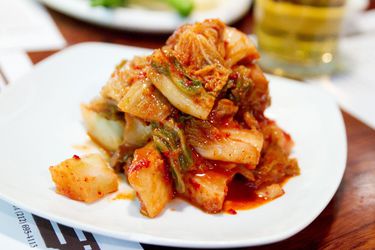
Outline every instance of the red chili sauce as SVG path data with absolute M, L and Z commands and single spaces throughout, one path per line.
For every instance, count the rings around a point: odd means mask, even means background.
M 254 184 L 241 176 L 235 176 L 235 177 L 228 186 L 228 193 L 224 202 L 223 211 L 232 214 L 237 214 L 232 211 L 241 210 L 246 210 L 255 208 L 273 200 L 274 199 L 267 199 L 259 197 L 255 192 L 256 188 Z M 287 182 L 289 178 L 285 178 L 281 184 L 282 186 Z

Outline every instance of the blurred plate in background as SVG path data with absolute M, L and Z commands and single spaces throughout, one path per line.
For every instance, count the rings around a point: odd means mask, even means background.
M 201 7 L 194 10 L 189 17 L 185 18 L 178 15 L 178 13 L 171 10 L 155 10 L 137 7 L 122 7 L 113 9 L 109 9 L 101 7 L 90 7 L 90 0 L 39 0 L 49 7 L 55 10 L 78 19 L 92 23 L 117 29 L 158 33 L 170 33 L 184 23 L 189 23 L 209 18 L 219 18 L 227 24 L 232 23 L 242 17 L 250 8 L 252 0 L 238 0 L 234 1 L 222 0 L 202 0 Z M 209 7 L 206 5 L 212 5 Z

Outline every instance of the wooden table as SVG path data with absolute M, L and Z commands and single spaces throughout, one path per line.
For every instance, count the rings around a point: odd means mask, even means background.
M 275 244 L 253 248 L 252 249 L 348 249 L 375 249 L 375 131 L 343 111 L 348 141 L 348 157 L 346 171 L 342 182 L 336 194 L 327 207 L 313 223 L 296 235 L 286 240 Z M 111 30 L 81 22 L 53 11 L 49 10 L 58 27 L 65 38 L 69 46 L 78 43 L 92 41 L 123 44 L 151 48 L 161 47 L 168 36 L 163 35 L 152 35 L 131 33 Z M 247 15 L 233 26 L 250 34 L 252 25 L 252 15 L 250 10 Z M 43 52 L 29 53 L 31 60 L 36 63 L 57 51 L 45 51 Z M 160 249 L 160 247 L 143 245 L 145 249 Z M 375 7 L 375 1 L 372 1 L 372 7 Z

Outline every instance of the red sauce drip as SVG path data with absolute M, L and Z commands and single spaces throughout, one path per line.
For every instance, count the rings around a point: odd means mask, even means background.
M 77 155 L 73 155 L 73 158 L 77 160 L 80 160 L 80 157 Z
M 230 208 L 230 210 L 229 208 L 227 212 L 230 214 L 235 215 L 238 213 L 234 210 L 234 209 Z
M 223 210 L 226 212 L 231 214 L 231 209 L 236 210 L 242 210 L 253 209 L 273 200 L 274 199 L 265 199 L 258 196 L 255 192 L 256 188 L 253 182 L 247 181 L 244 177 L 240 176 L 235 176 L 232 181 L 228 186 L 228 193 L 224 205 Z M 282 186 L 292 177 L 285 177 L 279 184 Z M 280 197 L 274 198 L 276 199 Z
M 229 185 L 228 188 L 228 193 L 226 199 L 224 203 L 224 211 L 231 213 L 230 210 L 243 210 L 255 208 L 269 201 L 259 197 L 257 195 L 255 192 L 255 187 L 253 183 L 246 180 L 246 179 L 239 176 L 235 176 L 235 177 Z

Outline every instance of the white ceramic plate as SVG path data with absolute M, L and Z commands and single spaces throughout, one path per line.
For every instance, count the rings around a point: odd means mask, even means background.
M 50 57 L 36 66 L 33 71 L 0 94 L 0 197 L 35 214 L 68 225 L 89 231 L 123 239 L 161 245 L 188 247 L 207 247 L 211 248 L 251 246 L 279 241 L 294 235 L 312 222 L 328 204 L 338 187 L 345 169 L 346 157 L 346 136 L 341 113 L 331 98 L 318 88 L 289 80 L 270 76 L 271 85 L 272 106 L 267 112 L 269 116 L 276 119 L 281 126 L 292 135 L 296 143 L 294 153 L 300 162 L 301 175 L 290 180 L 285 186 L 286 193 L 278 199 L 253 210 L 239 211 L 237 215 L 222 214 L 210 215 L 182 201 L 175 201 L 156 219 L 148 219 L 139 213 L 138 201 L 120 200 L 113 201 L 114 194 L 90 205 L 68 199 L 55 193 L 48 167 L 76 154 L 82 154 L 74 145 L 85 143 L 87 137 L 81 121 L 79 105 L 96 95 L 120 59 L 129 58 L 136 54 L 147 54 L 149 50 L 137 48 L 95 43 L 88 43 L 71 47 Z
M 187 18 L 181 18 L 176 12 L 170 11 L 161 11 L 139 8 L 117 8 L 112 10 L 100 7 L 95 8 L 91 7 L 88 0 L 39 0 L 51 8 L 70 16 L 89 22 L 118 29 L 139 31 L 148 32 L 172 32 L 181 25 L 187 22 L 189 23 L 202 20 L 209 18 L 219 18 L 227 24 L 232 23 L 242 17 L 250 8 L 252 0 L 237 0 L 233 1 L 225 0 L 217 0 L 218 4 L 213 8 L 207 10 L 195 11 Z

